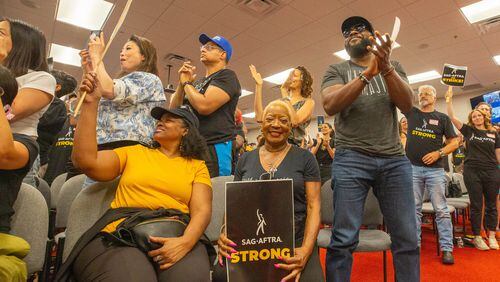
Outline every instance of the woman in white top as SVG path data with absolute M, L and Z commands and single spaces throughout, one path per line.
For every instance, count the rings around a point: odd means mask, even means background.
M 19 87 L 19 91 L 12 105 L 8 115 L 13 133 L 23 134 L 36 138 L 38 121 L 49 106 L 54 96 L 56 82 L 53 76 L 48 73 L 48 65 L 46 59 L 46 40 L 44 34 L 35 27 L 21 21 L 5 18 L 0 18 L 0 63 L 9 69 L 16 77 Z

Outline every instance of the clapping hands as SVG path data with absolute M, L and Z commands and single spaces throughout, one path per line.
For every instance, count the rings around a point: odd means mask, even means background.
M 195 80 L 196 76 L 195 71 L 196 71 L 196 67 L 192 65 L 190 61 L 186 61 L 188 62 L 184 62 L 182 66 L 179 70 L 178 72 L 179 74 L 179 80 L 181 84 L 183 84 L 187 82 L 192 82 Z

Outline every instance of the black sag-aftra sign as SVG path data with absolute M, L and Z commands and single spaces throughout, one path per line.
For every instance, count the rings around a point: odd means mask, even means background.
M 227 237 L 237 244 L 235 248 L 238 252 L 231 255 L 231 259 L 226 259 L 228 281 L 233 282 L 262 281 L 279 281 L 289 274 L 287 271 L 275 268 L 274 264 L 283 262 L 278 258 L 293 256 L 294 244 L 294 215 L 293 192 L 293 183 L 291 179 L 282 180 L 268 180 L 233 182 L 226 183 L 226 223 Z
M 442 75 L 442 82 L 447 85 L 452 86 L 460 86 L 460 87 L 464 86 L 466 76 L 467 68 L 466 66 L 456 66 L 449 64 L 445 64 L 444 67 Z

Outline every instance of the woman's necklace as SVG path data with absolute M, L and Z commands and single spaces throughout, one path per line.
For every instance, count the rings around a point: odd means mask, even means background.
M 277 167 L 284 158 L 284 157 L 288 151 L 291 146 L 291 145 L 287 143 L 286 145 L 281 151 L 277 158 L 270 158 L 275 160 L 271 162 L 270 162 L 262 156 L 262 150 L 260 151 L 261 155 L 261 160 L 262 158 L 265 162 L 266 167 L 265 166 L 264 169 L 271 175 L 271 179 L 273 177 L 275 172 L 277 171 Z M 273 153 L 278 152 L 281 150 L 274 151 L 270 151 L 265 148 L 265 146 L 261 147 L 271 155 Z M 268 171 L 266 168 L 267 167 L 269 167 Z

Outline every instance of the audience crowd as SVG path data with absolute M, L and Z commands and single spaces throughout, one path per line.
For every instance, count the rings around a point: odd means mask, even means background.
M 238 74 L 229 68 L 233 50 L 231 43 L 222 36 L 199 35 L 201 74 L 189 60 L 178 69 L 178 84 L 174 94 L 168 96 L 158 75 L 156 48 L 151 40 L 133 34 L 124 44 L 119 55 L 120 73 L 114 77 L 109 74 L 103 59 L 106 43 L 104 34 L 91 38 L 86 49 L 81 51 L 82 77 L 80 81 L 63 71 L 48 69 L 45 36 L 38 28 L 18 20 L 0 17 L 0 97 L 4 112 L 0 117 L 0 281 L 26 281 L 28 274 L 24 259 L 31 248 L 23 238 L 10 234 L 15 202 L 23 182 L 36 187 L 40 178 L 51 184 L 57 176 L 67 173 L 66 180 L 82 173 L 86 175 L 84 190 L 95 183 L 120 179 L 111 207 L 100 220 L 82 236 L 57 274 L 56 280 L 94 281 L 106 276 L 115 281 L 210 281 L 210 270 L 214 281 L 227 281 L 224 259 L 239 250 L 222 225 L 218 243 L 218 264 L 212 266 L 215 250 L 204 234 L 211 218 L 212 198 L 211 178 L 234 175 L 234 181 L 293 179 L 295 234 L 295 249 L 292 255 L 274 266 L 288 271 L 285 281 L 349 281 L 367 193 L 371 188 L 378 200 L 391 241 L 396 281 L 419 281 L 422 208 L 424 202 L 429 200 L 434 210 L 443 264 L 453 264 L 454 232 L 449 206 L 447 174 L 462 173 L 470 204 L 470 216 L 474 246 L 480 250 L 497 250 L 498 200 L 500 181 L 500 138 L 497 126 L 491 123 L 491 105 L 481 102 L 463 122 L 454 114 L 452 86 L 445 94 L 447 113 L 436 111 L 437 90 L 429 85 L 420 86 L 413 94 L 403 65 L 391 57 L 392 41 L 374 29 L 369 21 L 361 17 L 350 17 L 342 23 L 341 30 L 350 60 L 328 66 L 320 85 L 322 106 L 327 114 L 335 117 L 333 123 L 318 123 L 316 139 L 310 136 L 314 108 L 312 75 L 304 65 L 294 68 L 280 88 L 281 98 L 264 105 L 263 79 L 253 64 L 248 74 Z M 326 278 L 321 270 L 316 239 L 320 225 L 321 189 L 333 189 L 333 224 L 326 259 Z M 238 76 L 250 76 L 255 81 L 254 110 L 261 131 L 256 140 L 247 140 L 248 131 L 237 106 L 241 91 Z M 121 230 L 134 230 L 138 219 L 161 220 L 169 236 L 151 236 L 149 248 L 132 244 Z M 75 110 L 82 93 L 86 93 L 79 114 Z M 486 231 L 486 243 L 481 234 L 483 226 Z M 332 187 L 322 187 L 330 179 Z

